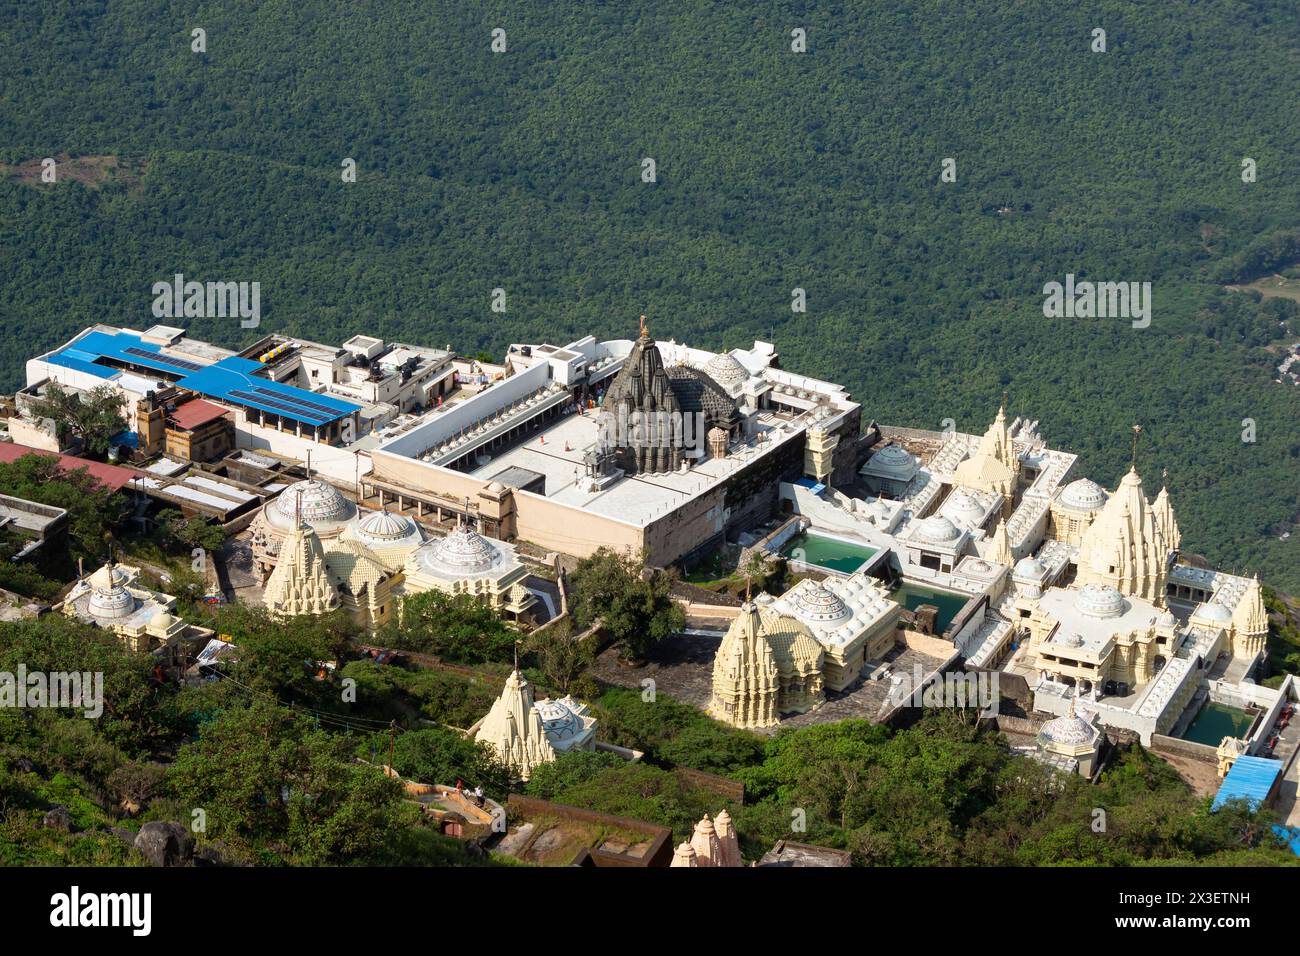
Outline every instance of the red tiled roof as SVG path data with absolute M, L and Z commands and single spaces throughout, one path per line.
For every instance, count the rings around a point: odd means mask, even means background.
M 103 486 L 115 492 L 141 474 L 136 470 L 67 455 L 60 454 L 12 442 L 0 442 L 0 462 L 11 463 L 27 455 L 32 454 L 59 458 L 61 469 L 66 472 L 84 468 Z
M 186 430 L 191 430 L 216 419 L 226 414 L 227 410 L 209 402 L 199 399 L 192 399 L 176 408 L 170 415 L 171 421 L 179 428 Z

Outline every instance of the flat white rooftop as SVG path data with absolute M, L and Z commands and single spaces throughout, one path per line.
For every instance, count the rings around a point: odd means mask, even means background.
M 595 492 L 588 490 L 583 461 L 585 453 L 595 448 L 599 432 L 594 410 L 566 416 L 540 434 L 476 467 L 470 474 L 484 482 L 507 468 L 518 467 L 542 474 L 546 479 L 546 498 L 642 528 L 723 482 L 729 477 L 803 433 L 804 419 L 785 420 L 770 414 L 759 415 L 759 433 L 767 437 L 751 445 L 735 445 L 725 459 L 707 459 L 684 472 L 623 477 Z
M 1072 652 L 1083 650 L 1094 656 L 1100 653 L 1115 633 L 1147 629 L 1165 613 L 1148 602 L 1132 597 L 1126 597 L 1124 613 L 1109 618 L 1094 616 L 1081 611 L 1076 604 L 1080 593 L 1079 589 L 1048 588 L 1039 599 L 1040 606 L 1061 623 L 1051 642 L 1044 646 L 1044 650 L 1058 649 L 1069 656 L 1075 656 Z M 1083 639 L 1081 644 L 1071 644 L 1074 637 Z

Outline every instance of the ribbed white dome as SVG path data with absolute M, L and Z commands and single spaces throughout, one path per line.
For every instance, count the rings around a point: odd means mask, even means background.
M 718 383 L 728 386 L 733 386 L 744 382 L 750 377 L 748 372 L 741 363 L 729 353 L 720 353 L 708 361 L 704 367 L 704 372 Z
M 489 542 L 478 533 L 466 528 L 455 530 L 428 549 L 427 562 L 449 574 L 467 574 L 489 571 L 499 559 L 499 555 Z
M 356 527 L 355 537 L 366 544 L 382 547 L 396 545 L 413 538 L 419 541 L 419 530 L 415 522 L 406 516 L 386 511 L 377 511 L 362 519 Z
M 947 518 L 940 516 L 933 516 L 924 519 L 920 522 L 916 533 L 917 537 L 924 541 L 935 543 L 949 543 L 958 539 L 962 532 Z
M 1067 508 L 1077 511 L 1093 511 L 1102 507 L 1108 498 L 1108 494 L 1101 486 L 1087 478 L 1079 478 L 1065 487 L 1058 498 L 1058 503 Z
M 848 608 L 840 598 L 821 584 L 798 589 L 790 600 L 798 615 L 805 620 L 827 623 L 845 619 L 851 615 Z
M 910 479 L 917 469 L 917 462 L 906 449 L 897 444 L 890 444 L 875 452 L 866 464 L 872 472 L 886 477 L 891 476 L 901 479 Z
M 956 489 L 945 503 L 944 511 L 948 514 L 968 525 L 978 525 L 985 515 L 985 509 L 976 498 L 964 489 Z
M 275 503 L 275 510 L 290 528 L 296 515 L 300 515 L 303 521 L 309 525 L 342 523 L 350 520 L 356 516 L 356 506 L 331 485 L 319 479 L 313 478 L 296 482 L 284 490 Z
M 1039 733 L 1039 741 L 1044 744 L 1056 744 L 1077 747 L 1090 745 L 1098 733 L 1088 721 L 1076 714 L 1072 713 L 1066 716 L 1057 717 L 1043 725 Z
M 1122 616 L 1127 606 L 1122 594 L 1113 585 L 1089 584 L 1082 587 L 1076 600 L 1076 607 L 1081 613 L 1098 618 L 1110 618 Z
M 93 616 L 100 619 L 115 619 L 128 616 L 135 610 L 136 600 L 124 586 L 119 585 L 106 589 L 95 587 L 88 603 L 88 609 Z

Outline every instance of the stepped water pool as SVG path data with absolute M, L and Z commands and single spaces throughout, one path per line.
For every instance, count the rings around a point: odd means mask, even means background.
M 909 610 L 914 610 L 922 604 L 928 604 L 939 608 L 935 626 L 936 633 L 942 634 L 969 599 L 969 595 L 947 591 L 908 582 L 904 582 L 891 593 L 892 599 Z
M 1246 735 L 1254 724 L 1255 715 L 1242 709 L 1210 701 L 1205 706 L 1193 720 L 1183 735 L 1183 739 L 1216 747 L 1221 743 L 1224 737 L 1240 738 Z
M 803 532 L 791 538 L 780 551 L 782 555 L 806 564 L 850 575 L 878 553 L 878 549 L 841 539 L 829 537 L 810 532 Z

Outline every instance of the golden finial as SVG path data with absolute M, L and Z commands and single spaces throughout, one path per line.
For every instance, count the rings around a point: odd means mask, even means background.
M 1132 457 L 1131 464 L 1132 470 L 1136 471 L 1136 461 L 1138 441 L 1140 435 L 1142 431 L 1142 427 L 1139 423 L 1132 426 L 1133 435 L 1132 444 Z
M 640 337 L 647 337 L 648 333 L 646 323 L 646 317 L 643 313 L 640 317 Z

